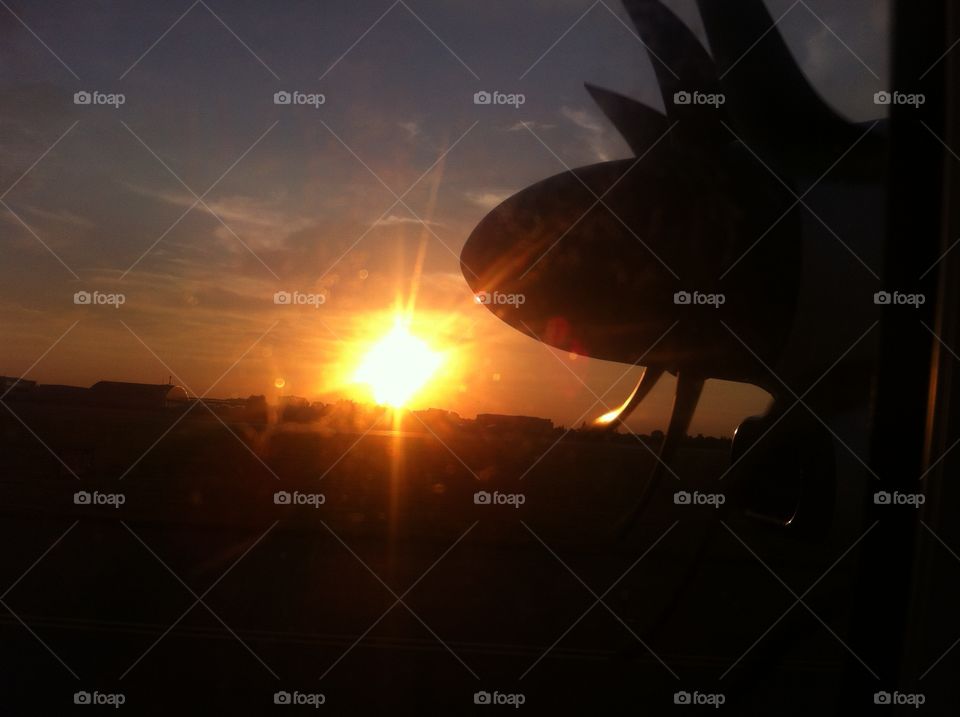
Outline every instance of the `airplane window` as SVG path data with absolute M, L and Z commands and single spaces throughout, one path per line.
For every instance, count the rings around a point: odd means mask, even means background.
M 0 625 L 5 671 L 0 713 L 59 713 L 82 704 L 146 714 L 177 709 L 262 714 L 300 706 L 344 714 L 481 712 L 500 706 L 554 714 L 723 708 L 734 714 L 852 714 L 896 707 L 955 713 L 960 543 L 949 476 L 956 466 L 958 333 L 957 104 L 960 22 L 950 3 L 891 0 L 534 0 L 457 3 L 416 0 L 147 3 L 0 0 L 0 452 Z

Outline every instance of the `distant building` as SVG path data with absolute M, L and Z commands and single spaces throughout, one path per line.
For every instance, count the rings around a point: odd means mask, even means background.
M 38 402 L 62 404 L 80 404 L 89 402 L 89 389 L 81 387 L 51 384 L 38 384 L 32 381 L 8 377 L 0 377 L 0 395 L 4 396 L 6 400 L 12 400 L 28 402 Z
M 457 413 L 441 409 L 431 408 L 410 412 L 415 419 L 411 421 L 405 421 L 405 427 L 409 430 L 422 430 L 425 428 L 436 430 L 446 430 L 462 428 L 464 425 L 464 421 Z
M 476 420 L 476 427 L 485 431 L 505 433 L 509 432 L 543 434 L 553 432 L 554 426 L 549 419 L 525 416 L 520 416 L 496 414 L 478 414 Z
M 184 405 L 190 400 L 188 395 L 182 387 L 170 384 L 147 384 L 107 381 L 101 381 L 96 383 L 89 389 L 91 402 L 97 405 L 104 406 L 132 408 L 154 408 L 161 409 Z
M 47 384 L 42 384 L 37 386 L 28 396 L 31 401 L 61 404 L 85 404 L 90 402 L 91 397 L 89 388 L 65 385 Z
M 316 412 L 311 409 L 309 400 L 302 397 L 292 395 L 280 396 L 279 404 L 281 421 L 292 421 L 307 422 L 314 419 Z
M 36 385 L 35 381 L 14 377 L 0 376 L 0 395 L 17 393 L 27 391 L 34 389 Z

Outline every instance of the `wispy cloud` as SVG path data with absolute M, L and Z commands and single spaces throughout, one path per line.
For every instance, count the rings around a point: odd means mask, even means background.
M 500 204 L 512 194 L 508 191 L 484 190 L 478 191 L 470 191 L 466 192 L 465 196 L 467 200 L 476 205 L 486 209 L 491 209 Z
M 281 206 L 285 201 L 281 198 L 264 199 L 241 195 L 235 195 L 214 199 L 205 197 L 204 202 L 222 221 L 223 225 L 212 216 L 210 220 L 216 223 L 213 233 L 218 239 L 231 243 L 237 242 L 230 230 L 242 236 L 243 241 L 255 247 L 280 247 L 290 235 L 315 225 L 316 220 L 306 216 L 291 213 Z M 159 191 L 128 184 L 130 190 L 162 202 L 185 208 L 193 206 L 197 200 L 194 196 L 184 193 Z M 204 204 L 198 204 L 193 211 L 199 214 L 208 213 Z
M 443 226 L 440 223 L 429 220 L 420 220 L 416 218 L 392 214 L 374 222 L 372 226 L 382 226 L 414 225 Z
M 601 133 L 604 129 L 603 125 L 589 112 L 583 109 L 566 106 L 562 106 L 560 111 L 562 116 L 581 128 L 596 133 Z
M 506 128 L 506 131 L 511 132 L 525 131 L 528 129 L 535 131 L 540 131 L 553 129 L 557 125 L 550 123 L 544 123 L 533 121 L 519 121 Z
M 613 148 L 612 136 L 608 132 L 607 128 L 600 118 L 585 109 L 563 105 L 560 110 L 560 115 L 584 131 L 584 138 L 591 153 L 596 161 L 606 161 L 612 158 Z
M 421 128 L 419 122 L 415 121 L 398 122 L 398 126 L 407 134 L 407 139 L 415 139 L 421 132 Z
M 95 224 L 90 220 L 68 211 L 53 211 L 45 210 L 35 206 L 27 206 L 26 211 L 35 216 L 45 219 L 77 227 L 92 228 Z
M 203 201 L 225 221 L 234 221 L 267 227 L 274 226 L 291 226 L 291 217 L 279 208 L 279 202 L 275 200 L 265 200 L 249 196 L 235 195 L 214 200 L 208 196 Z M 193 206 L 197 199 L 188 193 L 168 192 L 154 190 L 133 185 L 126 185 L 133 191 L 166 203 L 184 207 Z

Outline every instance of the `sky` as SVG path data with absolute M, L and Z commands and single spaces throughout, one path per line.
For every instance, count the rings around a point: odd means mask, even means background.
M 398 304 L 415 307 L 412 330 L 444 354 L 444 364 L 411 406 L 448 408 L 468 417 L 485 411 L 541 416 L 575 426 L 623 402 L 641 369 L 561 353 L 518 333 L 476 303 L 459 270 L 458 252 L 474 226 L 505 197 L 568 167 L 632 156 L 627 146 L 591 101 L 582 84 L 590 81 L 662 109 L 651 62 L 620 5 L 589 0 L 242 2 L 71 2 L 6 0 L 0 20 L 0 375 L 23 375 L 44 383 L 87 385 L 101 379 L 159 382 L 170 375 L 198 395 L 230 396 L 294 394 L 314 399 L 368 398 L 350 377 L 367 346 L 389 328 Z M 888 5 L 885 1 L 769 0 L 768 6 L 797 61 L 826 100 L 852 121 L 878 117 L 871 95 L 888 84 Z M 753 386 L 711 380 L 690 430 L 693 434 L 730 435 L 743 418 L 763 410 L 768 395 Z M 665 428 L 674 387 L 666 379 L 628 423 L 637 432 Z M 473 104 L 479 90 L 524 94 L 520 107 Z M 76 305 L 77 291 L 123 294 L 124 305 Z M 123 94 L 123 105 L 76 105 L 77 91 Z M 278 90 L 325 96 L 319 106 L 274 104 Z M 322 305 L 276 305 L 277 291 L 322 294 Z M 666 2 L 703 39 L 694 0 Z

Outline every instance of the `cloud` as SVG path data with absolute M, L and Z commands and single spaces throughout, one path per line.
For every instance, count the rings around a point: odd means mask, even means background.
M 416 121 L 410 121 L 406 122 L 401 122 L 397 125 L 407 133 L 407 139 L 413 139 L 420 135 L 421 131 L 420 124 Z
M 255 248 L 279 248 L 290 235 L 314 225 L 316 221 L 306 216 L 292 214 L 281 207 L 281 199 L 265 199 L 241 195 L 235 195 L 214 200 L 208 197 L 194 207 L 194 212 L 200 215 L 208 215 L 215 224 L 213 235 L 222 241 L 237 242 L 230 229 L 241 237 L 244 242 Z M 128 184 L 129 190 L 165 203 L 186 208 L 194 205 L 198 200 L 191 194 L 159 191 Z M 222 220 L 222 224 L 209 214 L 207 207 Z M 226 229 L 223 223 L 231 228 Z
M 508 198 L 512 193 L 508 191 L 484 190 L 478 191 L 469 191 L 465 193 L 466 199 L 472 203 L 485 209 L 492 209 Z
M 556 124 L 547 123 L 543 123 L 532 121 L 519 121 L 506 128 L 506 132 L 513 132 L 531 130 L 535 131 L 540 130 L 549 130 L 555 128 Z
M 562 116 L 572 122 L 579 127 L 594 133 L 602 133 L 604 129 L 603 125 L 591 115 L 588 111 L 578 108 L 567 106 L 562 106 L 560 111 Z
M 32 185 L 42 184 L 42 178 L 46 177 L 50 166 L 42 162 L 31 170 L 33 163 L 70 127 L 69 116 L 70 107 L 67 103 L 65 92 L 53 85 L 40 83 L 28 83 L 0 89 L 0 124 L 3 128 L 3 135 L 0 141 L 0 184 L 3 191 L 19 180 L 18 189 L 21 193 Z M 29 170 L 28 176 L 21 176 Z
M 373 226 L 383 226 L 414 225 L 443 226 L 440 223 L 429 220 L 420 220 L 413 217 L 400 216 L 391 214 L 390 216 L 379 219 L 373 223 Z
M 252 197 L 238 195 L 215 200 L 205 197 L 203 202 L 226 221 L 235 221 L 247 224 L 269 227 L 284 225 L 289 226 L 290 218 L 276 207 L 276 203 Z M 133 191 L 160 201 L 182 207 L 192 207 L 198 200 L 193 195 L 158 191 L 131 185 L 126 185 Z M 203 208 L 203 204 L 198 204 L 197 207 Z
M 586 142 L 591 154 L 596 161 L 607 161 L 611 159 L 612 151 L 611 144 L 604 124 L 596 116 L 584 109 L 564 105 L 560 108 L 560 114 L 566 119 L 584 131 Z
M 90 220 L 68 211 L 50 211 L 32 205 L 25 208 L 27 212 L 38 217 L 76 227 L 89 228 L 93 227 L 94 223 Z

